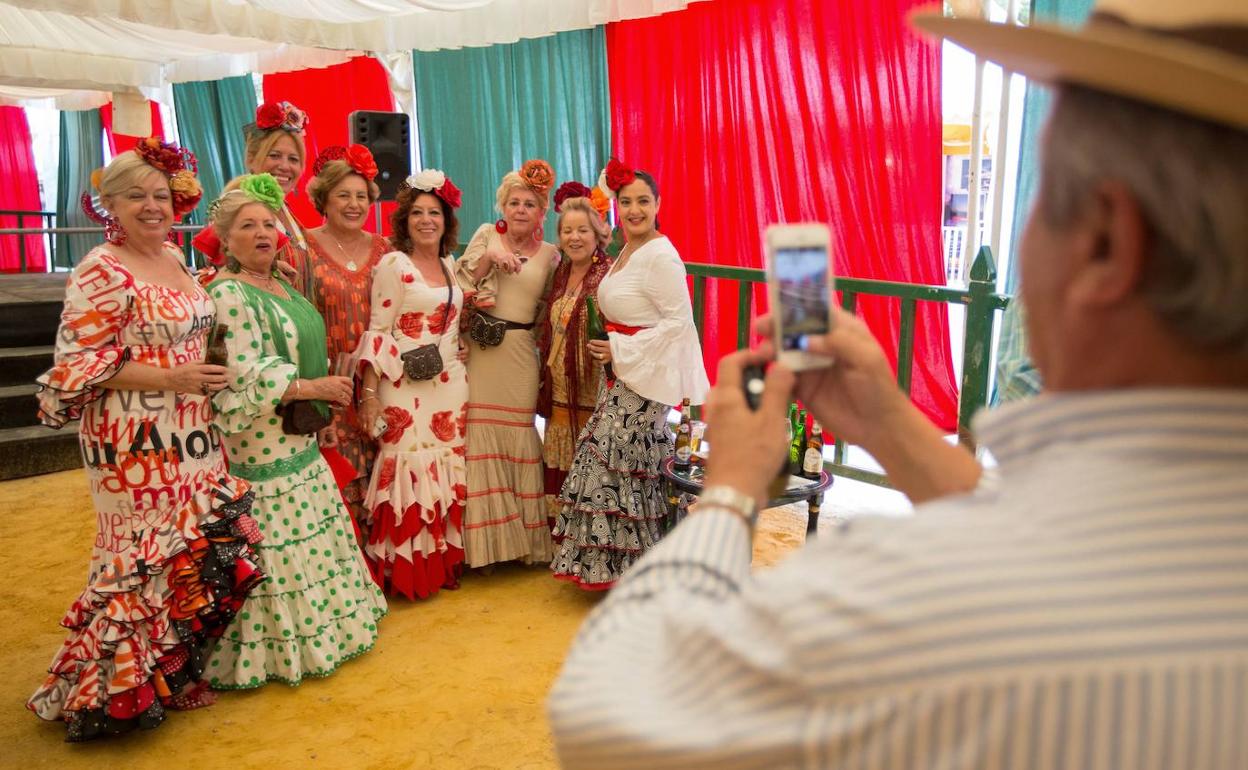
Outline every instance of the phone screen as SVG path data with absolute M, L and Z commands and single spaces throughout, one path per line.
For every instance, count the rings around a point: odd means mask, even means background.
M 826 334 L 829 330 L 829 280 L 830 268 L 828 251 L 822 247 L 778 248 L 774 253 L 774 277 L 777 282 L 780 308 L 781 344 L 783 350 L 806 350 L 807 336 Z

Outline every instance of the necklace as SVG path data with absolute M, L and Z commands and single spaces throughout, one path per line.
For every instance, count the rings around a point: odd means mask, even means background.
M 521 246 L 514 245 L 514 242 L 508 236 L 504 236 L 504 246 L 512 251 L 513 255 L 522 261 L 526 261 L 529 257 L 523 253 L 522 247 L 527 239 L 521 239 L 520 243 Z
M 328 228 L 325 228 L 325 232 L 330 235 L 339 249 L 341 254 L 347 259 L 345 266 L 349 271 L 354 272 L 358 271 L 358 266 L 351 254 L 345 249 L 340 241 L 330 232 Z
M 240 268 L 242 272 L 261 284 L 261 288 L 273 293 L 275 288 L 272 273 L 265 274 L 254 271 L 240 265 Z

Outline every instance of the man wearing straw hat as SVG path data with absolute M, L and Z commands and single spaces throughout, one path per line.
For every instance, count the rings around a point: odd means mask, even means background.
M 848 314 L 811 348 L 835 358 L 832 368 L 798 375 L 773 365 L 759 410 L 751 412 L 740 390 L 743 367 L 770 357 L 769 345 L 725 359 L 709 407 L 707 490 L 696 512 L 631 570 L 583 628 L 549 701 L 560 758 L 569 767 L 1123 768 L 1248 769 L 1248 3 L 1243 0 L 1103 0 L 1084 28 L 1014 27 L 921 14 L 915 24 L 1026 75 L 1058 86 L 1045 140 L 1040 195 L 1021 243 L 1022 285 L 1033 357 L 1044 375 L 1044 395 L 982 416 L 976 432 L 999 466 L 983 478 L 976 458 L 947 443 L 896 389 L 888 362 L 861 323 Z M 749 574 L 751 524 L 785 446 L 780 419 L 794 391 L 828 430 L 869 450 L 918 506 L 906 521 L 855 520 L 767 572 Z

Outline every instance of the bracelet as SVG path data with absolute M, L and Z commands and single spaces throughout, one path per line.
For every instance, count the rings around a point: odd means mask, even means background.
M 362 391 L 366 393 L 371 393 L 376 394 L 377 390 L 372 388 L 362 387 Z
M 301 380 L 298 378 L 296 378 L 293 383 L 295 392 L 291 400 L 296 400 L 299 398 L 301 391 Z

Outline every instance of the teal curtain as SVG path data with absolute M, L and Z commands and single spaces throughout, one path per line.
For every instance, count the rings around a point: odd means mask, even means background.
M 413 53 L 418 131 L 423 166 L 444 170 L 463 191 L 463 205 L 459 212 L 463 242 L 480 223 L 497 219 L 493 195 L 502 176 L 530 158 L 545 158 L 556 171 L 556 186 L 572 179 L 593 185 L 610 152 L 610 118 L 604 26 L 492 47 Z M 553 241 L 553 202 L 546 224 L 547 240 Z
M 92 227 L 97 226 L 83 212 L 80 203 L 81 194 L 89 191 L 95 195 L 90 179 L 93 171 L 104 164 L 101 118 L 99 109 L 84 111 L 61 111 L 59 120 L 60 128 L 57 199 L 56 203 L 57 225 L 63 227 Z M 53 267 L 71 267 L 103 240 L 101 235 L 57 235 Z
M 208 205 L 219 196 L 224 186 L 231 178 L 245 172 L 245 143 L 242 127 L 253 122 L 257 103 L 254 86 L 250 76 L 239 76 L 220 80 L 174 84 L 175 115 L 182 143 L 196 155 L 199 166 L 199 178 L 204 188 L 204 199 L 192 213 L 189 222 L 203 223 Z
M 1017 295 L 1019 280 L 1018 248 L 1025 223 L 1036 193 L 1039 176 L 1039 156 L 1041 131 L 1046 120 L 1052 97 L 1050 89 L 1043 85 L 1029 81 L 1025 96 L 1013 224 L 1013 239 L 1005 286 L 1006 293 Z M 1003 315 L 997 358 L 994 403 L 1003 403 L 1037 393 L 1041 386 L 1040 376 L 1027 354 L 1024 324 L 1024 309 L 1016 297 Z M 1091 11 L 1093 0 L 1035 0 L 1031 19 L 1080 27 Z

